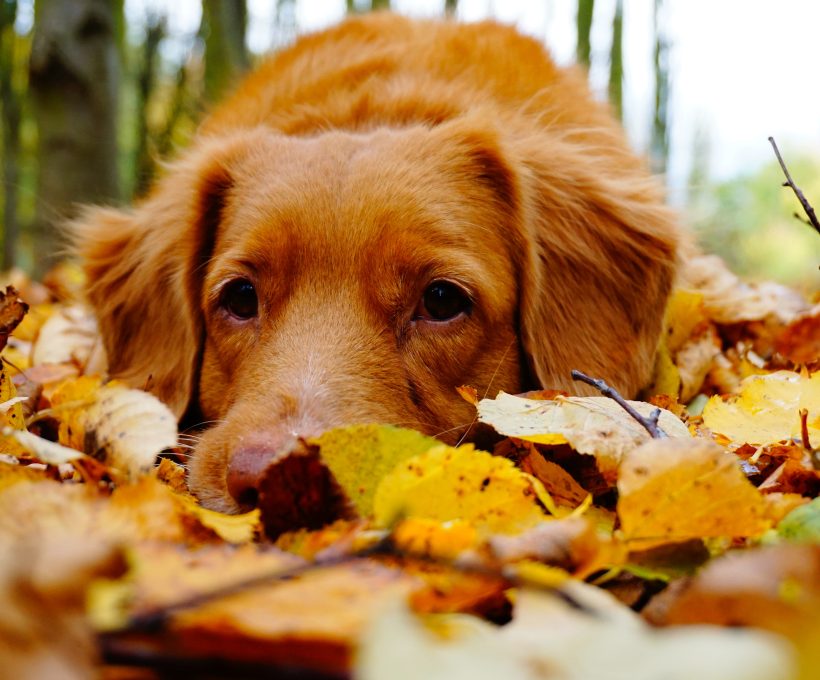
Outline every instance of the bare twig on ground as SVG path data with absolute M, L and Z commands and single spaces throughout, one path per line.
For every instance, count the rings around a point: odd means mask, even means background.
M 820 235 L 820 223 L 814 209 L 800 189 L 794 182 L 781 155 L 774 139 L 771 135 L 768 139 L 772 146 L 778 161 L 785 176 L 787 181 L 783 183 L 783 187 L 790 187 L 797 197 L 801 204 L 808 218 L 808 222 Z M 795 217 L 800 217 L 796 213 Z
M 603 380 L 593 378 L 577 370 L 572 370 L 571 375 L 574 380 L 583 382 L 598 389 L 603 395 L 612 399 L 617 403 L 634 419 L 645 428 L 652 438 L 658 439 L 669 437 L 658 424 L 661 413 L 661 409 L 657 408 L 652 412 L 648 418 L 643 416 L 639 413 L 622 397 L 618 391 L 611 387 Z

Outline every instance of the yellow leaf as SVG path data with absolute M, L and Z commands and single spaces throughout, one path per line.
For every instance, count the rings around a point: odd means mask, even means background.
M 652 383 L 648 389 L 650 394 L 654 395 L 663 394 L 671 395 L 676 397 L 680 395 L 681 379 L 678 369 L 673 360 L 670 351 L 665 343 L 660 343 L 656 355 Z
M 485 399 L 479 403 L 479 420 L 492 426 L 501 434 L 532 442 L 551 445 L 569 443 L 577 452 L 595 456 L 601 473 L 611 481 L 615 478 L 618 465 L 625 453 L 650 440 L 650 434 L 613 400 L 605 397 L 570 397 L 541 401 L 514 396 L 501 392 L 495 400 Z M 683 422 L 670 412 L 662 409 L 658 425 L 671 437 L 689 438 L 689 433 Z M 647 417 L 656 409 L 652 404 L 630 400 L 631 405 L 643 416 Z
M 431 519 L 416 517 L 408 517 L 397 525 L 392 534 L 393 541 L 402 552 L 416 556 L 429 556 L 448 561 L 454 560 L 464 551 L 475 547 L 478 543 L 478 536 L 474 527 L 466 521 L 458 520 L 441 522 Z
M 670 352 L 675 353 L 691 336 L 696 327 L 701 323 L 707 320 L 703 305 L 703 294 L 697 291 L 682 289 L 678 289 L 673 292 L 667 304 L 664 321 L 665 333 L 664 337 L 666 346 Z
M 19 430 L 25 429 L 25 424 L 22 409 L 13 383 L 5 369 L 5 365 L 0 359 L 0 428 L 7 426 Z
M 360 516 L 367 517 L 373 513 L 373 498 L 377 485 L 386 474 L 395 468 L 399 462 L 437 446 L 441 442 L 412 430 L 383 425 L 355 425 L 332 430 L 308 441 L 309 445 L 318 446 L 321 461 L 329 468 L 337 482 L 355 507 Z
M 401 463 L 381 481 L 376 491 L 373 504 L 376 524 L 386 527 L 400 517 L 425 518 L 440 521 L 462 520 L 471 524 L 481 533 L 514 533 L 533 526 L 547 517 L 539 502 L 539 495 L 545 493 L 539 482 L 519 470 L 507 459 L 476 450 L 470 445 L 455 448 L 439 445 L 429 451 Z
M 621 467 L 618 482 L 619 499 L 617 509 L 623 537 L 633 550 L 645 549 L 660 544 L 700 538 L 757 536 L 771 527 L 768 505 L 760 492 L 750 483 L 741 470 L 737 457 L 711 441 L 701 439 L 683 440 L 662 439 L 652 441 L 627 454 Z
M 809 377 L 788 371 L 778 371 L 767 375 L 751 376 L 743 381 L 740 394 L 728 401 L 724 401 L 719 397 L 712 397 L 703 410 L 703 422 L 706 427 L 738 443 L 746 443 L 759 446 L 793 438 L 801 438 L 799 410 L 804 408 L 808 410 L 809 441 L 820 442 L 820 371 Z
M 235 544 L 248 543 L 261 534 L 261 516 L 258 508 L 246 513 L 235 515 L 229 515 L 217 512 L 200 506 L 191 496 L 177 493 L 178 499 L 181 503 L 184 510 L 194 516 L 206 527 L 212 530 L 226 542 Z

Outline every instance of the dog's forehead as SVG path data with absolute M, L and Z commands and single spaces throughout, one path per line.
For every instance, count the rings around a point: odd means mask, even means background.
M 401 131 L 379 131 L 369 134 L 331 133 L 307 139 L 277 138 L 268 149 L 260 149 L 249 155 L 237 174 L 220 240 L 228 247 L 252 247 L 255 251 L 276 254 L 283 251 L 309 253 L 317 261 L 329 256 L 339 259 L 384 254 L 400 258 L 403 251 L 429 247 L 460 247 L 477 239 L 491 245 L 496 236 L 488 229 L 489 216 L 482 214 L 469 192 L 463 191 L 463 178 L 458 175 L 446 150 L 428 143 L 428 130 L 418 128 Z

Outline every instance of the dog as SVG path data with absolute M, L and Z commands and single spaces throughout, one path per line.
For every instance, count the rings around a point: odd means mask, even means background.
M 682 233 L 659 185 L 633 153 L 607 106 L 593 99 L 580 69 L 556 67 L 540 43 L 494 22 L 467 24 L 375 14 L 352 18 L 270 57 L 204 120 L 191 147 L 172 163 L 145 199 L 131 210 L 88 208 L 73 226 L 74 243 L 87 275 L 87 295 L 98 316 L 112 376 L 155 393 L 179 416 L 212 424 L 197 443 L 189 468 L 189 486 L 205 506 L 234 513 L 254 506 L 261 473 L 272 458 L 291 450 L 297 440 L 344 424 L 378 422 L 414 428 L 453 444 L 471 435 L 475 409 L 456 393 L 457 386 L 472 385 L 481 395 L 541 388 L 573 389 L 569 370 L 580 369 L 632 395 L 648 382 L 665 304 L 678 264 Z

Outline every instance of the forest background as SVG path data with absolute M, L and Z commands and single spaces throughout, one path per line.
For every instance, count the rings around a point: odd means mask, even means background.
M 765 135 L 795 131 L 783 146 L 792 175 L 811 201 L 820 202 L 820 151 L 811 147 L 820 137 L 820 114 L 800 145 L 800 121 L 811 115 L 809 62 L 785 61 L 778 47 L 790 38 L 777 33 L 785 18 L 797 30 L 806 22 L 811 0 L 777 3 L 720 3 L 722 10 L 696 0 L 680 11 L 681 0 L 541 0 L 527 3 L 460 0 L 369 0 L 180 0 L 174 4 L 152 0 L 0 0 L 0 110 L 2 114 L 2 191 L 0 195 L 0 271 L 17 266 L 40 276 L 61 254 L 57 224 L 86 203 L 127 203 L 141 196 L 161 169 L 160 159 L 170 157 L 191 138 L 202 115 L 265 53 L 289 45 L 299 34 L 334 22 L 346 13 L 388 9 L 421 15 L 449 14 L 468 21 L 488 16 L 511 22 L 548 43 L 561 63 L 576 61 L 588 69 L 591 85 L 623 120 L 636 151 L 647 155 L 654 170 L 666 177 L 672 201 L 681 208 L 706 249 L 721 254 L 736 271 L 752 279 L 776 279 L 807 292 L 820 288 L 820 240 L 793 216 L 798 207 L 792 194 L 781 187 L 782 177 L 774 159 L 759 161 L 768 148 Z M 727 128 L 694 118 L 684 103 L 697 86 L 691 59 L 681 48 L 681 29 L 726 37 L 722 52 L 706 39 L 698 58 L 715 70 L 720 88 L 751 114 L 779 111 L 764 134 L 740 142 L 754 149 L 749 155 L 721 143 Z M 759 74 L 742 50 L 771 52 L 772 71 Z M 754 31 L 770 18 L 772 34 L 760 36 Z M 759 105 L 772 97 L 787 106 L 777 108 Z M 786 81 L 786 97 L 774 81 Z M 759 83 L 752 92 L 745 82 Z

